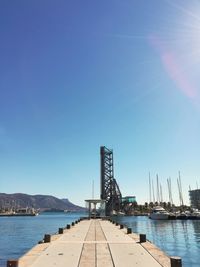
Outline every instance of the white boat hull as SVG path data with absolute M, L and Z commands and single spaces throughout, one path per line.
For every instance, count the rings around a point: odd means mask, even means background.
M 152 212 L 149 217 L 152 219 L 157 220 L 168 220 L 169 218 L 169 214 L 164 208 L 160 206 L 157 206 L 153 208 Z

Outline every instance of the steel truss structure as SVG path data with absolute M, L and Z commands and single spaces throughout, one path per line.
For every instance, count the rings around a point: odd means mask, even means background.
M 105 212 L 107 216 L 111 215 L 113 212 L 117 212 L 121 210 L 122 196 L 119 187 L 115 178 L 114 177 L 113 156 L 113 151 L 103 146 L 100 147 L 101 168 L 101 199 L 105 201 L 106 205 L 105 210 L 106 208 Z

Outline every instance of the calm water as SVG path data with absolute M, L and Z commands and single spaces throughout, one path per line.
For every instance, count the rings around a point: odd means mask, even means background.
M 17 258 L 23 254 L 28 250 L 38 243 L 38 241 L 43 239 L 45 233 L 53 233 L 57 232 L 59 227 L 63 227 L 67 224 L 80 218 L 80 216 L 84 216 L 84 213 L 61 213 L 55 212 L 57 213 L 43 213 L 38 216 L 30 217 L 0 217 L 0 267 L 6 267 L 6 260 L 10 258 Z
M 181 256 L 183 260 L 183 266 L 194 267 L 200 266 L 200 221 L 194 221 L 190 220 L 182 221 L 178 220 L 174 221 L 157 221 L 151 220 L 146 217 L 129 217 L 124 216 L 118 217 L 118 221 L 125 224 L 129 227 L 131 227 L 134 232 L 141 233 L 146 233 L 148 239 L 162 249 L 169 255 Z M 57 232 L 59 227 L 63 227 L 75 220 L 84 215 L 83 213 L 45 213 L 35 217 L 0 217 L 0 267 L 5 267 L 7 258 L 18 258 L 42 239 L 45 233 L 53 233 Z
M 161 221 L 151 220 L 146 217 L 134 217 L 122 216 L 117 218 L 118 222 L 125 224 L 132 229 L 135 233 L 143 233 L 147 235 L 147 239 L 149 240 L 163 250 L 170 256 L 178 256 L 182 257 L 183 262 L 183 266 L 188 267 L 195 267 L 200 266 L 200 220 L 177 220 Z

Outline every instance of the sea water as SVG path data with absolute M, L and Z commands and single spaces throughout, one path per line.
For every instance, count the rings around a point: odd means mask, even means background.
M 169 256 L 178 256 L 182 258 L 183 266 L 188 267 L 200 267 L 200 220 L 152 220 L 147 217 L 143 216 L 121 216 L 113 218 L 120 223 L 125 225 L 130 228 L 132 228 L 132 231 L 139 234 L 146 234 L 147 239 L 153 243 L 162 250 Z
M 51 212 L 46 212 L 37 216 L 7 217 L 0 217 L 0 267 L 5 267 L 7 259 L 17 259 L 31 248 L 38 243 L 38 241 L 42 240 L 45 234 L 52 234 L 58 232 L 58 228 L 63 227 L 78 219 L 86 214 L 75 212 L 77 213 Z
M 200 267 L 200 221 L 190 220 L 177 220 L 161 221 L 151 220 L 147 217 L 140 216 L 136 217 L 132 216 L 120 216 L 115 218 L 120 223 L 126 224 L 127 227 L 131 227 L 133 232 L 146 234 L 147 238 L 153 243 L 166 252 L 169 256 L 180 256 L 183 261 L 183 266 L 188 267 Z M 84 213 L 45 213 L 32 217 L 0 217 L 0 267 L 5 267 L 7 259 L 18 258 L 26 252 L 41 240 L 42 240 L 45 234 L 51 234 L 58 232 L 58 228 L 63 227 L 72 222 L 85 215 Z

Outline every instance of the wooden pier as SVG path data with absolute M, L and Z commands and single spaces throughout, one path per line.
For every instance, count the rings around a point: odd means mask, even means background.
M 59 228 L 59 233 L 55 235 L 45 235 L 44 241 L 34 247 L 18 260 L 10 260 L 6 263 L 8 267 L 88 267 L 131 267 L 135 266 L 140 267 L 161 267 L 159 266 L 168 267 L 172 266 L 181 267 L 181 259 L 168 257 L 163 252 L 146 240 L 145 236 L 132 233 L 131 229 L 122 226 L 106 220 L 96 219 L 91 219 L 89 220 L 83 220 L 73 223 L 65 228 Z

